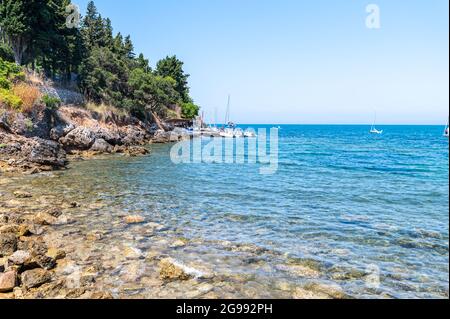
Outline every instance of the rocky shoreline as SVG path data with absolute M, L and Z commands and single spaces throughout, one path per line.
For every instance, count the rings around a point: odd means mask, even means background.
M 148 144 L 175 142 L 185 137 L 169 128 L 162 130 L 158 127 L 130 117 L 119 117 L 113 114 L 100 115 L 80 107 L 65 106 L 54 112 L 42 111 L 32 115 L 30 120 L 19 114 L 2 113 L 0 120 L 0 299 L 64 299 L 161 298 L 248 298 L 269 297 L 266 293 L 273 288 L 278 298 L 344 298 L 348 297 L 339 286 L 316 283 L 299 286 L 283 281 L 265 284 L 255 282 L 252 275 L 240 275 L 217 272 L 202 264 L 183 264 L 173 257 L 191 245 L 219 246 L 216 249 L 244 255 L 242 261 L 244 269 L 266 269 L 261 256 L 265 254 L 271 259 L 282 258 L 277 254 L 249 245 L 233 245 L 227 242 L 219 243 L 205 243 L 200 239 L 179 238 L 171 228 L 145 219 L 142 214 L 132 215 L 103 210 L 103 203 L 85 202 L 80 198 L 66 197 L 54 187 L 49 187 L 53 196 L 39 186 L 23 187 L 10 177 L 45 172 L 52 174 L 67 167 L 69 162 L 104 154 L 121 154 L 132 157 L 149 154 Z M 321 275 L 319 268 L 309 261 L 284 261 L 276 270 L 300 278 L 318 279 Z M 86 216 L 94 215 L 111 217 L 107 227 L 87 225 Z M 123 238 L 110 237 L 111 227 L 122 234 Z M 117 279 L 124 283 L 117 287 Z M 145 245 L 157 245 L 150 249 Z
M 65 106 L 55 111 L 43 110 L 34 112 L 29 118 L 21 114 L 7 111 L 0 114 L 0 172 L 23 172 L 31 174 L 47 171 L 62 169 L 66 167 L 70 158 L 88 158 L 101 154 L 123 154 L 127 156 L 147 155 L 150 151 L 145 146 L 154 143 L 164 143 L 177 141 L 178 137 L 172 133 L 170 126 L 165 130 L 159 129 L 156 125 L 141 121 L 131 116 L 118 116 L 111 112 L 104 114 L 99 114 L 80 107 L 72 106 Z
M 241 275 L 224 273 L 202 263 L 184 264 L 173 257 L 182 252 L 189 253 L 189 246 L 200 245 L 217 246 L 225 251 L 242 256 L 242 264 L 250 270 L 266 267 L 263 262 L 264 258 L 284 258 L 275 252 L 251 245 L 233 244 L 227 242 L 207 243 L 200 239 L 172 238 L 170 228 L 147 220 L 141 215 L 120 215 L 114 224 L 127 232 L 118 243 L 111 243 L 108 229 L 94 229 L 86 233 L 77 220 L 77 211 L 85 206 L 90 211 L 96 204 L 70 202 L 62 198 L 57 200 L 49 196 L 45 198 L 20 190 L 12 193 L 0 192 L 0 299 L 76 299 L 193 298 L 262 298 L 270 289 L 255 282 L 252 275 Z M 339 286 L 315 282 L 300 286 L 284 281 L 277 281 L 270 287 L 282 298 L 339 298 L 349 298 Z M 318 279 L 321 275 L 319 266 L 312 261 L 290 259 L 284 264 L 278 266 L 278 270 L 300 278 Z M 138 241 L 142 235 L 146 242 L 161 243 L 161 248 L 147 250 L 133 242 Z

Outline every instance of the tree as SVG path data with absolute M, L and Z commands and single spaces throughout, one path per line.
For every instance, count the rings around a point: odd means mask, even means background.
M 82 63 L 80 74 L 80 87 L 89 100 L 99 103 L 105 103 L 109 105 L 121 107 L 125 97 L 127 96 L 128 88 L 127 80 L 129 71 L 125 62 L 118 58 L 118 56 L 108 48 L 104 47 L 95 47 L 92 51 L 89 57 Z
M 182 103 L 182 117 L 186 119 L 194 119 L 199 114 L 199 110 L 200 108 L 196 105 L 193 103 L 190 102 L 186 103 Z
M 176 81 L 176 85 L 175 90 L 179 93 L 184 103 L 193 102 L 189 95 L 189 91 L 188 82 L 189 74 L 185 74 L 183 70 L 183 61 L 178 60 L 176 56 L 169 56 L 164 59 L 160 60 L 157 64 L 155 74 L 164 77 L 170 77 Z
M 175 88 L 176 86 L 176 81 L 169 77 L 161 77 L 144 71 L 143 69 L 138 68 L 133 70 L 130 76 L 129 83 L 133 93 L 133 101 L 138 109 L 158 113 L 159 114 L 164 113 L 165 109 L 168 105 L 175 104 L 180 101 L 180 97 Z
M 14 53 L 15 62 L 20 65 L 22 62 L 24 54 L 28 47 L 30 40 L 32 27 L 34 18 L 32 12 L 30 12 L 30 8 L 29 1 L 23 0 L 2 0 L 0 4 L 0 28 L 3 35 L 7 42 L 11 47 Z

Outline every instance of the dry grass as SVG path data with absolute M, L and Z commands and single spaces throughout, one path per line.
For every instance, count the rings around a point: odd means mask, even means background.
M 12 89 L 13 94 L 20 98 L 22 100 L 22 104 L 21 108 L 23 112 L 30 112 L 36 104 L 40 99 L 42 95 L 38 88 L 35 87 L 31 85 L 23 83 L 15 85 L 14 85 Z
M 111 114 L 112 114 L 119 117 L 127 117 L 128 113 L 124 110 L 123 109 L 119 109 L 113 106 L 102 104 L 97 104 L 90 102 L 85 105 L 86 109 L 101 116 L 104 120 L 106 118 Z

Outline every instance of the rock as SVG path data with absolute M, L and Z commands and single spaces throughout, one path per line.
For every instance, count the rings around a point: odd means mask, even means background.
M 101 138 L 97 138 L 92 146 L 91 145 L 90 151 L 104 153 L 110 153 L 113 151 L 113 147 L 107 142 L 103 139 Z
M 297 288 L 296 288 L 292 295 L 293 299 L 299 299 L 304 300 L 311 299 L 315 300 L 320 299 L 330 299 L 330 296 L 326 294 L 320 293 L 315 293 L 311 291 L 299 287 Z
M 10 270 L 10 271 L 3 273 L 0 274 L 0 293 L 3 293 L 12 292 L 15 287 L 16 287 L 17 283 L 17 272 L 14 270 Z
M 9 217 L 7 215 L 1 214 L 0 217 L 0 224 L 3 223 L 8 223 Z
M 57 218 L 56 218 L 48 213 L 46 212 L 39 212 L 34 218 L 34 223 L 39 224 L 37 225 L 42 225 L 46 226 L 47 225 L 53 225 L 57 224 Z
M 5 266 L 7 263 L 7 258 L 5 257 L 1 257 L 0 260 L 0 273 L 4 272 L 5 270 Z
M 18 198 L 22 199 L 27 198 L 31 198 L 32 196 L 29 192 L 21 191 L 15 191 L 14 194 L 15 197 Z
M 80 126 L 71 131 L 65 136 L 60 139 L 60 143 L 66 148 L 73 149 L 85 150 L 89 150 L 95 141 L 95 136 L 93 132 L 89 129 L 85 127 Z
M 13 234 L 0 234 L 0 256 L 8 256 L 14 253 L 17 249 L 17 239 L 15 235 Z
M 27 225 L 21 225 L 11 224 L 9 225 L 5 225 L 0 227 L 0 234 L 16 234 L 18 237 L 27 236 L 30 234 L 30 230 Z
M 155 135 L 152 139 L 152 142 L 156 144 L 170 143 L 173 139 L 171 132 L 167 132 L 160 130 L 161 131 L 157 131 Z
M 50 130 L 50 138 L 55 141 L 57 141 L 62 137 L 66 135 L 70 132 L 75 129 L 75 126 L 71 124 L 67 125 L 68 126 L 59 125 L 54 128 Z
M 144 258 L 142 251 L 134 247 L 126 246 L 123 251 L 125 258 L 131 260 Z
M 54 248 L 49 248 L 47 252 L 47 256 L 48 256 L 55 260 L 59 260 L 65 258 L 66 256 L 66 255 L 65 251 L 60 249 Z
M 161 279 L 166 281 L 181 280 L 187 280 L 192 278 L 192 275 L 186 273 L 184 269 L 170 258 L 162 259 L 159 265 L 160 269 L 160 277 Z
M 179 248 L 184 247 L 186 246 L 186 242 L 182 240 L 177 240 L 171 244 L 170 247 L 171 248 Z
M 41 254 L 33 254 L 33 258 L 32 261 L 38 265 L 40 267 L 47 270 L 53 269 L 56 265 L 56 260 L 50 256 L 45 255 Z
M 126 216 L 124 219 L 125 223 L 130 224 L 139 224 L 145 222 L 145 221 L 144 217 L 137 215 L 129 215 L 131 216 Z
M 141 145 L 146 141 L 147 137 L 145 130 L 135 126 L 128 126 L 125 133 L 126 134 L 124 138 L 122 140 L 123 144 L 128 145 L 137 145 L 141 144 Z
M 59 208 L 52 208 L 48 210 L 45 213 L 56 218 L 59 218 L 63 213 L 61 209 Z
M 20 266 L 31 262 L 32 258 L 31 254 L 29 252 L 21 250 L 18 250 L 8 258 L 8 261 L 14 264 L 14 265 L 18 265 Z
M 308 283 L 304 288 L 305 290 L 310 291 L 317 294 L 326 295 L 334 299 L 345 299 L 349 296 L 345 294 L 340 286 L 336 285 L 331 285 L 316 283 Z
M 48 165 L 46 166 L 57 168 L 63 167 L 67 164 L 66 153 L 60 148 L 59 144 L 53 141 L 38 138 L 34 138 L 30 149 L 28 152 L 27 160 L 30 162 L 35 163 L 42 165 Z
M 41 269 L 32 269 L 34 270 L 29 270 L 22 273 L 21 277 L 21 281 L 24 286 L 26 289 L 35 288 L 42 286 L 42 285 L 51 281 L 51 274 L 47 270 Z
M 14 234 L 18 231 L 19 227 L 18 225 L 12 224 L 8 224 L 0 227 L 0 234 Z
M 132 157 L 141 156 L 149 154 L 150 152 L 149 150 L 143 147 L 135 146 L 131 146 L 127 148 L 125 152 L 126 155 Z

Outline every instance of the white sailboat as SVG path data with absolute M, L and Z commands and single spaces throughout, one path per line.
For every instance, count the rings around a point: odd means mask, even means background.
M 380 130 L 376 129 L 377 114 L 375 112 L 375 118 L 370 131 L 371 134 L 376 134 L 380 135 L 383 134 L 383 130 Z
M 235 131 L 234 133 L 235 125 L 230 120 L 230 95 L 228 95 L 227 110 L 226 109 L 225 123 L 221 131 L 220 132 L 220 136 L 224 138 L 234 138 L 235 136 Z
M 450 138 L 449 137 L 449 121 L 448 121 L 444 131 L 444 137 Z

